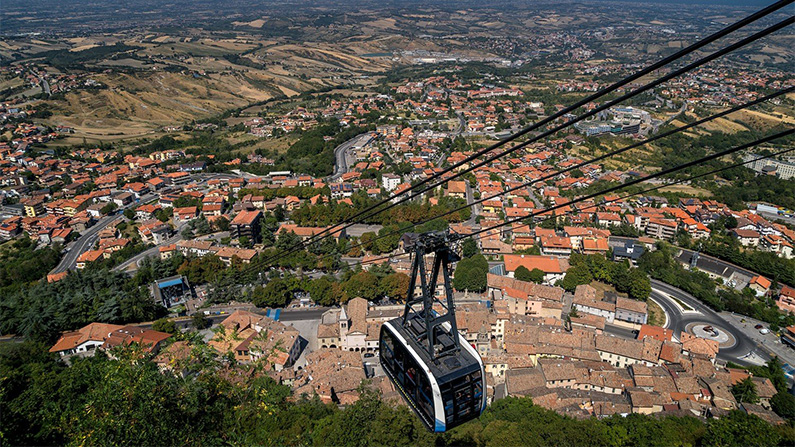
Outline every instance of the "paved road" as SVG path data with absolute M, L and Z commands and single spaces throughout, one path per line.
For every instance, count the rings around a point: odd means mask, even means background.
M 61 273 L 75 268 L 77 258 L 84 252 L 92 248 L 98 237 L 99 232 L 112 222 L 120 217 L 124 209 L 146 203 L 157 198 L 152 193 L 144 196 L 139 200 L 120 208 L 116 213 L 102 218 L 96 223 L 82 234 L 72 245 L 66 255 L 62 258 L 60 263 L 49 273 Z
M 717 313 L 703 304 L 694 297 L 683 291 L 660 281 L 652 280 L 652 298 L 655 302 L 659 303 L 666 313 L 668 320 L 665 327 L 672 329 L 675 337 L 679 338 L 682 331 L 684 331 L 688 324 L 697 322 L 715 326 L 732 335 L 737 342 L 734 346 L 720 349 L 718 355 L 719 359 L 742 364 L 755 363 L 750 360 L 756 358 L 766 361 L 770 356 L 758 347 L 744 332 L 731 325 Z M 672 297 L 677 299 L 687 305 L 694 310 L 683 312 Z
M 44 93 L 49 96 L 51 95 L 51 91 L 50 86 L 48 82 L 44 77 L 41 76 L 39 77 L 41 84 Z
M 529 187 L 525 189 L 529 192 L 529 196 L 537 208 L 543 209 L 543 205 L 534 192 L 532 187 Z
M 279 318 L 279 322 L 313 321 L 320 320 L 323 313 L 329 309 L 328 307 L 315 307 L 317 308 L 282 309 Z M 232 310 L 220 315 L 211 314 L 206 316 L 209 321 L 214 325 L 219 323 L 228 317 L 233 311 Z M 181 317 L 174 320 L 179 328 L 188 328 L 191 324 L 191 319 L 188 317 Z M 134 325 L 146 329 L 151 329 L 152 322 L 138 323 Z M 265 309 L 251 309 L 251 311 L 258 314 L 265 315 Z
M 762 350 L 779 357 L 784 364 L 795 365 L 795 349 L 792 348 L 782 343 L 779 336 L 776 332 L 772 331 L 766 334 L 762 334 L 755 328 L 758 324 L 769 330 L 769 324 L 765 322 L 742 315 L 724 311 L 720 313 L 722 317 L 737 329 L 747 334 L 757 345 L 761 345 Z
M 116 271 L 127 271 L 131 274 L 136 271 L 140 261 L 149 256 L 159 256 L 159 250 L 160 248 L 168 245 L 175 244 L 182 239 L 182 230 L 188 225 L 189 221 L 185 221 L 177 225 L 176 232 L 172 237 L 161 243 L 134 256 L 130 258 L 113 268 Z M 127 270 L 132 265 L 136 267 L 132 269 Z
M 329 179 L 332 181 L 339 179 L 344 174 L 348 172 L 354 161 L 349 151 L 353 147 L 364 143 L 368 139 L 370 138 L 369 133 L 365 133 L 356 136 L 346 141 L 338 146 L 334 149 L 335 158 L 334 173 Z
M 472 226 L 476 224 L 478 215 L 480 214 L 481 205 L 479 204 L 470 207 L 471 211 L 471 217 L 464 222 L 465 225 Z M 474 192 L 468 180 L 464 180 L 466 184 L 466 201 L 468 205 L 472 205 L 475 200 L 474 196 Z
M 629 339 L 635 339 L 637 335 L 633 330 L 625 327 L 610 324 L 606 324 L 604 331 L 609 334 Z
M 458 123 L 457 127 L 453 132 L 454 136 L 459 136 L 462 134 L 466 127 L 466 120 L 463 114 L 463 112 L 460 112 L 456 114 L 456 115 L 458 119 Z
M 362 234 L 369 232 L 377 233 L 384 227 L 381 225 L 355 224 L 346 229 L 346 235 L 353 237 L 361 237 Z
M 102 218 L 96 223 L 82 234 L 74 243 L 58 265 L 49 273 L 61 273 L 74 268 L 78 257 L 84 252 L 90 249 L 96 241 L 98 237 L 98 233 L 120 216 L 115 215 L 111 215 Z

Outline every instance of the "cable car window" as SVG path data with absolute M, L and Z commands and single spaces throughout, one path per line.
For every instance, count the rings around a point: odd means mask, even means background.
M 450 385 L 446 385 L 442 394 L 443 398 L 445 416 L 449 424 L 453 421 L 454 408 L 454 399 L 452 387 Z
M 384 335 L 381 341 L 381 360 L 386 363 L 387 363 L 390 368 L 393 368 L 394 358 L 395 358 L 394 351 L 394 341 L 392 337 L 388 332 L 384 331 L 383 333 Z
M 424 373 L 420 372 L 419 377 L 419 384 L 417 396 L 417 400 L 420 405 L 420 407 L 426 415 L 431 420 L 435 419 L 434 413 L 432 396 L 433 394 L 430 383 L 427 377 Z
M 482 399 L 482 387 L 480 370 L 472 375 L 473 377 L 472 379 L 475 403 L 476 406 L 479 406 Z
M 455 390 L 456 415 L 458 419 L 464 419 L 472 412 L 473 408 L 472 390 L 470 384 L 465 384 Z

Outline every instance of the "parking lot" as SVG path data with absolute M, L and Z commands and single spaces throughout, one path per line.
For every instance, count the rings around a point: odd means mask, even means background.
M 728 312 L 720 312 L 722 317 L 735 327 L 741 330 L 759 346 L 763 350 L 771 354 L 778 356 L 782 363 L 787 363 L 791 365 L 795 365 L 795 350 L 780 342 L 780 337 L 774 332 L 770 330 L 767 334 L 763 334 L 755 326 L 760 325 L 765 329 L 770 329 L 768 324 L 752 318 Z

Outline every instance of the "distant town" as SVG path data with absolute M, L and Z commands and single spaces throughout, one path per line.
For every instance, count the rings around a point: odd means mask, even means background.
M 695 420 L 693 445 L 714 445 L 719 424 L 775 433 L 769 445 L 788 445 L 795 409 L 795 165 L 792 136 L 757 144 L 752 141 L 793 128 L 792 40 L 773 34 L 769 42 L 694 69 L 619 103 L 610 102 L 648 83 L 649 74 L 590 102 L 590 95 L 742 17 L 751 10 L 707 5 L 713 19 L 668 18 L 662 10 L 625 11 L 612 3 L 604 8 L 562 4 L 553 16 L 528 6 L 515 17 L 492 18 L 480 5 L 432 6 L 414 13 L 378 6 L 329 14 L 304 6 L 291 18 L 230 12 L 211 20 L 194 10 L 173 22 L 159 5 L 152 23 L 131 11 L 135 26 L 90 15 L 60 31 L 49 28 L 53 12 L 36 11 L 28 23 L 17 6 L 0 38 L 0 392 L 13 398 L 13 427 L 0 433 L 14 444 L 103 443 L 94 436 L 106 432 L 113 443 L 150 443 L 154 438 L 133 438 L 93 423 L 118 410 L 134 421 L 133 404 L 100 401 L 118 389 L 97 387 L 89 399 L 70 389 L 74 408 L 46 411 L 85 423 L 71 432 L 47 415 L 37 436 L 24 437 L 20 428 L 36 418 L 25 390 L 38 386 L 29 371 L 46 370 L 66 389 L 66 374 L 107 374 L 115 366 L 178 393 L 192 393 L 197 405 L 215 405 L 207 395 L 222 396 L 242 426 L 284 416 L 297 434 L 236 428 L 218 438 L 200 438 L 174 428 L 175 443 L 218 442 L 325 445 L 317 433 L 332 433 L 339 420 L 367 407 L 369 432 L 412 430 L 403 441 L 416 445 L 520 445 L 532 442 L 480 437 L 493 422 L 485 417 L 453 430 L 450 438 L 432 438 L 413 417 L 419 411 L 383 366 L 382 325 L 405 315 L 407 295 L 433 294 L 437 311 L 451 285 L 457 330 L 482 359 L 487 409 L 506 425 L 504 409 L 524 402 L 558 423 L 636 424 L 635 415 L 653 415 L 661 425 Z M 411 249 L 419 234 L 450 234 L 456 257 L 451 278 L 439 273 L 431 290 L 416 280 Z M 79 31 L 88 23 L 116 34 Z M 515 32 L 526 25 L 538 35 L 532 39 Z M 733 147 L 745 148 L 721 157 L 708 156 Z M 416 256 L 431 273 L 431 257 Z M 637 445 L 629 435 L 617 445 Z

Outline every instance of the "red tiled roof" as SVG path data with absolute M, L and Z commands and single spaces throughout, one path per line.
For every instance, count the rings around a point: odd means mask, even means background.
M 564 273 L 568 270 L 569 266 L 568 260 L 551 256 L 523 255 L 504 255 L 505 266 L 507 271 L 512 272 L 516 270 L 519 266 L 523 266 L 532 271 L 535 267 L 547 273 Z

